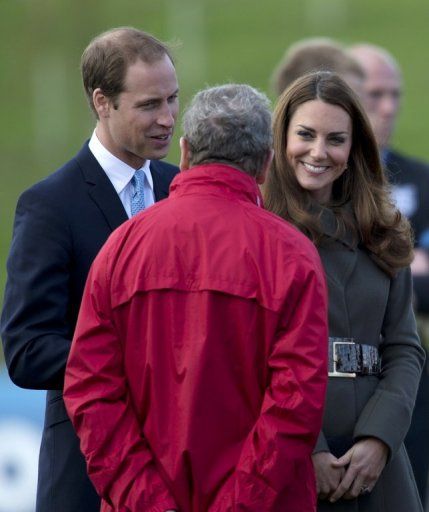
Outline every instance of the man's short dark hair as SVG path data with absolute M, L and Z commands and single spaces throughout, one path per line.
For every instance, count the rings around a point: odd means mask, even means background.
M 366 77 L 360 65 L 350 56 L 340 44 L 335 41 L 328 38 L 310 38 L 298 42 L 289 47 L 273 74 L 272 81 L 272 86 L 275 92 L 278 96 L 294 82 L 298 78 L 310 72 L 325 71 L 335 72 L 344 78 L 347 75 L 352 75 L 362 80 Z
M 83 53 L 81 60 L 81 69 L 84 88 L 91 109 L 97 114 L 93 104 L 92 96 L 95 89 L 100 88 L 105 96 L 109 98 L 114 102 L 117 97 L 124 89 L 124 80 L 128 67 L 139 59 L 146 63 L 151 64 L 160 60 L 167 55 L 173 63 L 173 58 L 167 45 L 146 32 L 130 27 L 119 27 L 105 32 L 94 38 L 89 44 Z

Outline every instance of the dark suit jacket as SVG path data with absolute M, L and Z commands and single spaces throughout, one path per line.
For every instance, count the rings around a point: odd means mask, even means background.
M 411 204 L 411 213 L 407 215 L 413 229 L 415 237 L 415 246 L 429 251 L 429 165 L 418 160 L 403 155 L 390 149 L 387 154 L 385 163 L 389 179 L 393 186 L 404 189 L 407 193 L 408 199 Z M 418 276 L 413 278 L 414 292 L 417 297 L 418 312 L 429 314 L 429 276 Z
M 407 187 L 409 191 L 410 200 L 413 204 L 412 212 L 408 216 L 415 233 L 416 243 L 418 247 L 422 246 L 422 235 L 429 230 L 429 165 L 418 160 L 403 155 L 393 150 L 389 150 L 386 156 L 386 164 L 389 180 L 393 186 L 403 187 Z
M 85 144 L 79 153 L 61 168 L 22 194 L 17 206 L 13 237 L 8 263 L 8 277 L 1 323 L 4 352 L 10 376 L 14 383 L 25 388 L 47 390 L 45 421 L 39 464 L 37 512 L 99 512 L 100 502 L 86 474 L 85 461 L 79 450 L 78 441 L 67 415 L 62 398 L 64 372 L 85 282 L 91 263 L 111 232 L 128 218 L 121 202 L 109 179 Z M 170 182 L 178 170 L 176 166 L 152 160 L 151 167 L 156 201 L 168 196 Z

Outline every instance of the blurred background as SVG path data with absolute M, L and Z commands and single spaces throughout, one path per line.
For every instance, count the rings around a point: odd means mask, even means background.
M 429 161 L 429 137 L 426 124 L 429 117 L 429 69 L 427 62 L 429 43 L 429 4 L 427 0 L 234 0 L 159 0 L 155 2 L 123 0 L 84 1 L 77 0 L 0 0 L 0 49 L 2 114 L 0 128 L 0 152 L 2 163 L 0 194 L 0 288 L 2 297 L 6 275 L 5 266 L 17 197 L 28 186 L 50 173 L 75 154 L 92 132 L 94 121 L 86 104 L 80 80 L 79 64 L 81 53 L 91 38 L 110 27 L 132 25 L 150 32 L 162 40 L 173 43 L 181 89 L 180 97 L 182 108 L 194 93 L 202 87 L 231 81 L 248 83 L 274 96 L 269 87 L 271 73 L 288 46 L 299 39 L 318 36 L 330 37 L 348 44 L 365 41 L 386 47 L 397 59 L 403 71 L 405 87 L 402 109 L 393 144 L 406 153 Z M 0 349 L 0 512 L 33 512 L 39 438 L 42 427 L 44 392 L 18 390 L 8 379 Z M 178 139 L 181 130 L 178 126 L 168 160 L 178 164 Z

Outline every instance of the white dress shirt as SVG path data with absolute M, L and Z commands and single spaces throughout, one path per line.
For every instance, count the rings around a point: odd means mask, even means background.
M 136 170 L 119 159 L 109 152 L 102 144 L 94 131 L 89 142 L 89 148 L 92 153 L 111 182 L 117 193 L 129 218 L 131 217 L 131 204 L 132 186 L 130 182 Z M 145 174 L 146 178 L 144 186 L 144 196 L 146 208 L 152 205 L 155 201 L 153 189 L 153 180 L 150 171 L 150 160 L 146 160 L 142 168 L 141 168 Z

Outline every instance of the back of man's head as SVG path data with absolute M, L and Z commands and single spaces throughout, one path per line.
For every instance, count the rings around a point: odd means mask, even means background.
M 393 131 L 400 104 L 400 98 L 402 90 L 402 79 L 399 67 L 395 59 L 386 49 L 371 44 L 364 43 L 354 45 L 348 49 L 348 53 L 359 62 L 365 72 L 363 103 L 371 122 L 379 147 L 383 149 L 388 145 Z
M 284 56 L 273 73 L 272 84 L 275 94 L 280 95 L 293 82 L 298 78 L 310 72 L 323 71 L 327 71 L 334 72 L 341 76 L 349 85 L 359 93 L 360 85 L 364 78 L 364 73 L 360 65 L 349 55 L 346 52 L 340 44 L 335 41 L 328 38 L 310 38 L 298 42 L 289 47 Z
M 91 108 L 97 114 L 93 104 L 92 96 L 95 89 L 100 88 L 105 96 L 113 101 L 123 91 L 125 77 L 128 67 L 139 59 L 145 63 L 151 64 L 160 60 L 167 56 L 173 61 L 170 49 L 165 44 L 146 32 L 130 27 L 118 27 L 105 32 L 99 35 L 92 40 L 84 51 L 81 60 L 81 70 L 83 83 L 86 95 Z
M 183 132 L 189 148 L 189 165 L 193 166 L 206 163 L 224 163 L 240 169 L 257 178 L 263 170 L 271 151 L 272 143 L 272 137 L 270 103 L 266 96 L 249 85 L 241 84 L 229 84 L 210 88 L 197 93 L 186 110 L 183 117 Z

